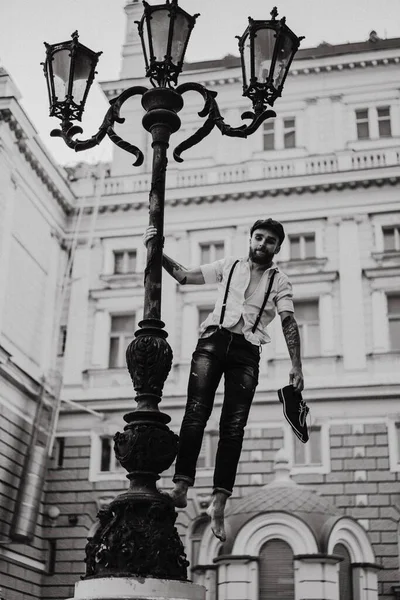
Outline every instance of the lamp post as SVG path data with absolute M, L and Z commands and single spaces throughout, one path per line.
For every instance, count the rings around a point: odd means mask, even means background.
M 124 91 L 113 100 L 97 133 L 86 141 L 74 137 L 84 131 L 72 121 L 80 121 L 89 89 L 93 81 L 99 55 L 79 43 L 77 31 L 72 36 L 72 41 L 46 46 L 45 74 L 49 91 L 50 115 L 61 119 L 61 127 L 51 132 L 52 136 L 61 137 L 74 151 L 81 151 L 98 145 L 106 135 L 118 146 L 135 156 L 134 166 L 142 165 L 143 155 L 139 148 L 115 134 L 114 123 L 124 123 L 119 111 L 126 100 L 138 94 L 146 112 L 141 123 L 152 136 L 153 161 L 149 208 L 149 224 L 157 228 L 157 236 L 149 242 L 144 281 L 144 315 L 126 352 L 127 365 L 136 393 L 137 407 L 123 418 L 127 423 L 123 432 L 115 435 L 115 452 L 130 481 L 130 490 L 118 496 L 98 514 L 99 525 L 86 546 L 86 579 L 120 575 L 162 578 L 185 581 L 187 577 L 187 563 L 181 541 L 174 525 L 176 514 L 170 498 L 158 491 L 155 484 L 160 472 L 170 467 L 177 453 L 177 436 L 167 427 L 170 417 L 158 409 L 164 384 L 172 364 L 172 354 L 161 317 L 161 279 L 166 166 L 170 136 L 180 128 L 179 112 L 184 105 L 183 96 L 187 91 L 196 91 L 204 97 L 204 107 L 198 116 L 206 118 L 198 131 L 178 146 L 173 153 L 176 161 L 182 162 L 181 153 L 200 142 L 216 127 L 226 136 L 245 138 L 255 132 L 265 119 L 275 116 L 275 112 L 269 109 L 280 95 L 292 60 L 301 40 L 287 26 L 284 19 L 277 20 L 277 9 L 273 9 L 270 20 L 251 20 L 239 40 L 243 77 L 243 95 L 251 100 L 254 111 L 247 111 L 241 117 L 249 123 L 234 127 L 226 124 L 220 113 L 216 98 L 217 94 L 198 83 L 177 84 L 189 38 L 198 15 L 191 16 L 179 6 L 177 0 L 167 0 L 166 4 L 150 5 L 144 1 L 144 12 L 138 28 L 142 44 L 146 73 L 153 87 L 134 86 Z

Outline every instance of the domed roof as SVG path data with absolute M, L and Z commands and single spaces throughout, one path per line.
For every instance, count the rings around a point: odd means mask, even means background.
M 229 553 L 238 532 L 246 523 L 256 516 L 264 513 L 279 512 L 285 512 L 300 519 L 307 524 L 314 534 L 317 544 L 321 552 L 325 551 L 326 530 L 330 530 L 336 521 L 343 517 L 343 513 L 327 500 L 319 495 L 315 490 L 296 484 L 290 477 L 289 461 L 282 449 L 277 454 L 274 461 L 275 479 L 270 483 L 264 486 L 254 493 L 233 502 L 226 513 L 226 519 L 228 538 L 224 545 L 224 554 Z

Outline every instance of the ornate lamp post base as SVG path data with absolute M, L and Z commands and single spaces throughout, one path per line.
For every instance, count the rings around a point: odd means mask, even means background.
M 123 598 L 126 600 L 142 600 L 149 597 L 153 600 L 177 599 L 175 600 L 205 600 L 205 587 L 188 582 L 173 581 L 162 579 L 153 579 L 149 578 L 143 579 L 131 577 L 105 577 L 97 580 L 87 580 L 79 582 L 75 585 L 75 596 L 69 600 L 119 600 Z

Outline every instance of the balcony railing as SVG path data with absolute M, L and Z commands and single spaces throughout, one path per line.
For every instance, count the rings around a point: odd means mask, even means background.
M 356 386 L 400 384 L 400 372 L 398 367 L 400 360 L 400 352 L 388 352 L 371 354 L 366 356 L 366 368 L 354 371 L 346 369 L 343 356 L 326 356 L 304 357 L 303 362 L 303 368 L 307 389 L 331 388 L 358 385 Z M 129 374 L 125 367 L 120 369 L 90 369 L 84 372 L 84 386 L 87 390 L 106 389 L 109 396 L 114 390 L 118 396 L 124 388 L 131 394 L 132 385 Z M 260 366 L 260 376 L 258 390 L 275 390 L 284 385 L 287 380 L 290 369 L 290 360 L 285 358 L 267 360 L 262 358 Z M 175 396 L 185 396 L 190 368 L 189 361 L 180 362 L 176 360 L 165 385 L 164 395 L 168 397 Z M 223 392 L 222 382 L 218 391 Z
M 272 160 L 257 159 L 238 165 L 220 165 L 204 167 L 177 169 L 171 164 L 168 173 L 168 189 L 202 188 L 213 187 L 217 185 L 262 180 L 271 180 L 296 177 L 318 175 L 374 169 L 378 169 L 393 166 L 400 166 L 400 151 L 394 148 L 363 151 L 348 150 L 322 156 L 302 156 L 288 159 Z M 128 176 L 110 177 L 105 180 L 103 196 L 118 196 L 135 193 L 148 192 L 150 187 L 150 173 L 133 173 Z

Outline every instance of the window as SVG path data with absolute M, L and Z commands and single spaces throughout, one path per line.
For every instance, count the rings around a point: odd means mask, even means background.
M 259 572 L 259 600 L 291 600 L 295 599 L 293 553 L 291 548 L 285 541 L 278 539 L 272 539 L 264 544 L 260 549 Z
M 394 227 L 383 227 L 384 252 L 388 252 L 395 251 L 400 251 L 400 226 L 396 226 Z
M 201 543 L 204 532 L 210 520 L 206 517 L 207 518 L 200 518 L 195 524 L 192 530 L 191 539 L 191 558 L 190 562 L 192 567 L 195 567 L 198 563 L 200 548 Z
M 385 137 L 391 137 L 391 128 L 390 111 L 390 107 L 377 107 L 378 128 L 379 136 L 380 138 Z
M 209 432 L 205 432 L 203 439 L 201 448 L 197 463 L 197 469 L 213 468 L 215 464 L 215 460 L 218 443 L 218 432 L 211 431 Z
M 310 258 L 314 258 L 316 256 L 315 233 L 308 233 L 310 234 L 294 235 L 289 235 L 290 255 L 290 260 L 302 260 Z
M 207 264 L 224 258 L 224 242 L 212 242 L 208 243 L 200 243 L 200 260 L 201 264 Z
M 309 301 L 297 301 L 295 304 L 295 316 L 299 327 L 301 342 L 303 356 L 320 356 L 320 335 L 319 312 L 319 305 L 318 300 L 311 300 Z
M 100 472 L 110 472 L 123 471 L 124 469 L 117 460 L 113 448 L 113 438 L 109 436 L 102 436 L 100 442 L 101 440 L 100 453 L 101 451 L 100 460 Z
M 135 321 L 135 315 L 119 315 L 111 317 L 110 345 L 109 356 L 109 368 L 121 368 L 125 366 L 125 353 L 127 347 L 134 337 Z
M 137 255 L 136 250 L 119 250 L 114 252 L 114 274 L 127 274 L 136 272 L 137 262 Z
M 339 555 L 343 560 L 339 563 L 339 600 L 353 600 L 353 584 L 352 571 L 351 558 L 349 553 L 346 547 L 342 544 L 339 543 L 334 546 L 333 550 L 333 554 Z
M 275 149 L 275 125 L 274 121 L 268 121 L 264 122 L 263 131 L 263 147 L 264 151 L 273 150 Z
M 387 295 L 388 313 L 389 333 L 390 345 L 390 349 L 393 351 L 400 351 L 400 295 Z
M 369 132 L 369 128 L 368 109 L 364 109 L 355 111 L 356 117 L 357 139 L 368 139 L 370 136 Z
M 296 144 L 295 129 L 295 118 L 288 118 L 283 120 L 284 138 L 284 148 L 286 149 L 291 148 L 295 148 Z
M 294 435 L 294 458 L 293 462 L 294 466 L 309 466 L 322 465 L 321 429 L 319 426 L 312 426 L 310 429 L 310 435 L 308 443 L 304 444 Z
M 66 344 L 67 334 L 67 327 L 65 326 L 61 326 L 59 331 L 58 342 L 57 352 L 57 356 L 64 356 Z

